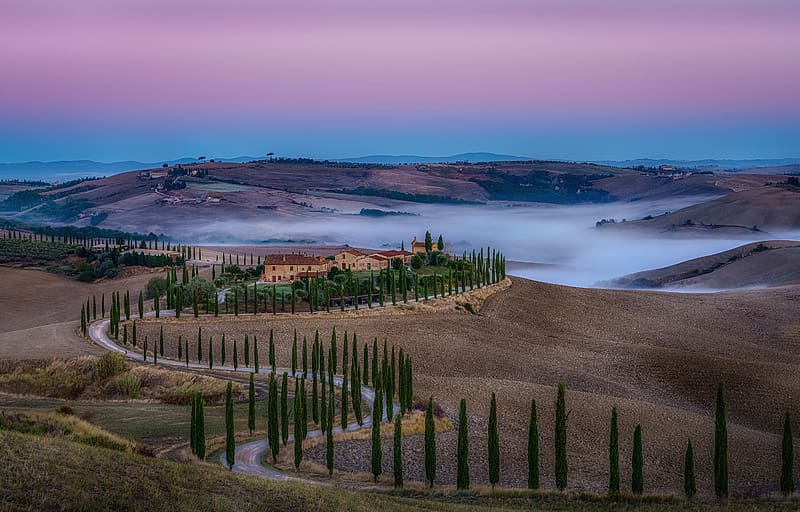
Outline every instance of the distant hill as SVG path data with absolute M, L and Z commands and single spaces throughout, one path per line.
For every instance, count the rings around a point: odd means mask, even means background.
M 783 184 L 762 186 L 732 193 L 719 198 L 658 216 L 624 223 L 598 224 L 601 229 L 642 229 L 681 236 L 744 236 L 753 237 L 763 233 L 800 230 L 800 187 L 794 187 Z
M 749 244 L 727 251 L 679 263 L 668 267 L 635 273 L 600 283 L 601 286 L 620 288 L 661 288 L 728 289 L 778 286 L 800 284 L 800 241 L 763 241 Z
M 186 157 L 167 161 L 149 163 L 137 161 L 100 162 L 89 160 L 49 161 L 50 162 L 35 161 L 12 163 L 0 163 L 0 179 L 34 179 L 52 182 L 62 182 L 85 177 L 99 177 L 108 176 L 128 171 L 161 167 L 165 163 L 169 166 L 197 162 L 196 158 Z M 244 162 L 254 160 L 254 157 L 242 156 L 229 159 L 219 159 L 219 161 L 230 162 Z
M 705 159 L 697 160 L 663 159 L 642 158 L 640 159 L 616 160 L 598 160 L 593 163 L 611 166 L 637 168 L 641 166 L 647 168 L 656 168 L 662 165 L 667 165 L 684 169 L 710 170 L 715 172 L 730 171 L 745 171 L 750 172 L 760 168 L 788 166 L 800 164 L 800 158 L 760 159 Z
M 533 161 L 535 158 L 484 152 L 470 152 L 447 156 L 430 156 L 408 155 L 373 155 L 349 158 L 334 159 L 331 161 L 342 162 L 365 163 L 396 164 L 439 163 L 469 162 L 471 163 L 488 162 Z

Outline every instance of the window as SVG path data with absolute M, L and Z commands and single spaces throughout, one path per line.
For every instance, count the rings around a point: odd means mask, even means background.
M 272 270 L 275 271 L 276 270 L 276 266 L 272 266 Z
M 290 271 L 293 271 L 293 266 L 290 266 Z

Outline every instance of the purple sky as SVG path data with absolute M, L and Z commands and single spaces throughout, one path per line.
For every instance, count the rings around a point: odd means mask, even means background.
M 339 157 L 379 153 L 448 154 L 466 151 L 491 151 L 539 157 L 586 159 L 646 157 L 800 157 L 800 2 L 792 0 L 607 0 L 483 1 L 455 0 L 394 2 L 367 0 L 222 1 L 194 0 L 3 0 L 0 7 L 0 161 L 70 159 L 74 158 L 159 160 L 198 154 L 221 156 L 276 154 Z

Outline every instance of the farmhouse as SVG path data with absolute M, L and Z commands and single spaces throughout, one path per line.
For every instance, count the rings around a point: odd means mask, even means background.
M 318 273 L 327 273 L 330 265 L 328 261 L 322 258 L 299 254 L 272 254 L 266 256 L 264 260 L 264 272 L 261 280 L 268 282 L 291 282 L 307 275 L 315 275 Z

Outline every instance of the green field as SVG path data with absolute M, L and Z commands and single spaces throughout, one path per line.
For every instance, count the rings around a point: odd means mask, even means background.
M 167 438 L 184 437 L 188 439 L 191 408 L 187 405 L 176 405 L 141 402 L 82 402 L 16 397 L 0 394 L 0 410 L 17 411 L 52 411 L 64 405 L 72 407 L 76 415 L 112 433 L 133 441 L 148 443 Z M 205 406 L 205 427 L 208 437 L 225 433 L 225 415 L 224 406 Z M 247 403 L 238 403 L 234 405 L 235 428 L 237 432 L 247 432 Z M 256 430 L 266 430 L 266 400 L 256 401 Z M 290 424 L 293 420 L 293 401 L 290 396 L 289 405 Z M 309 429 L 317 428 L 309 424 Z

